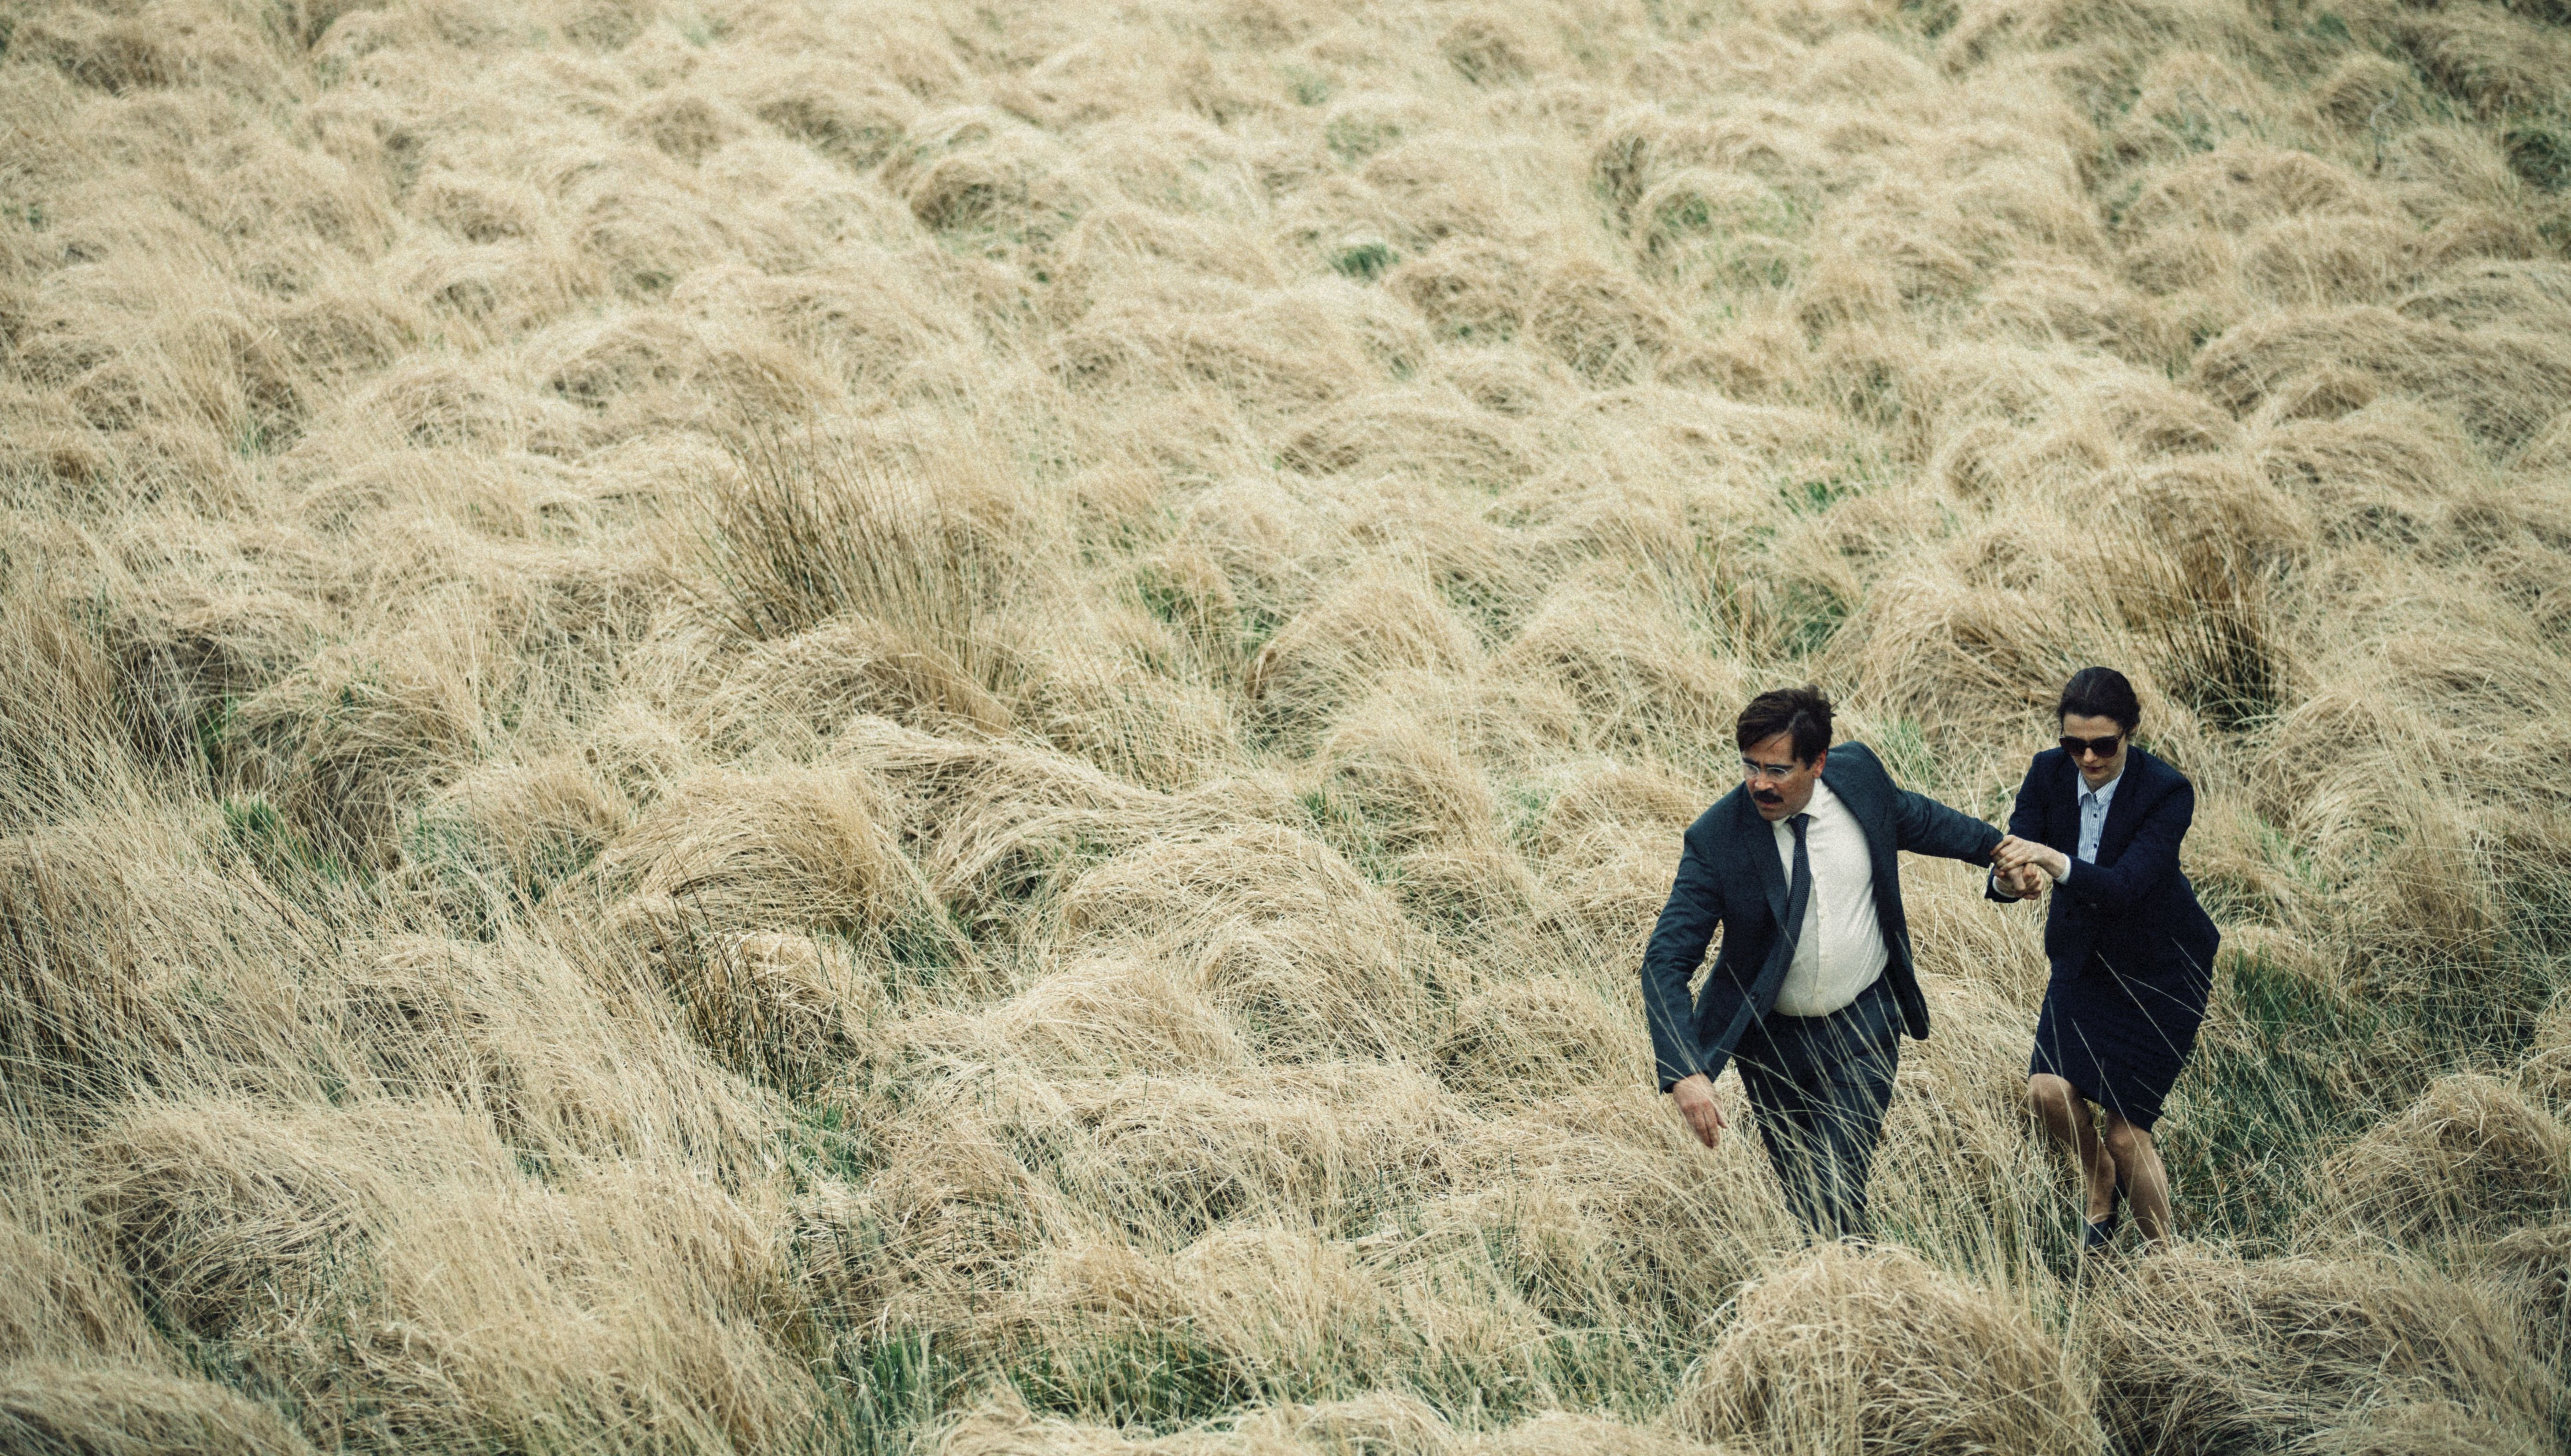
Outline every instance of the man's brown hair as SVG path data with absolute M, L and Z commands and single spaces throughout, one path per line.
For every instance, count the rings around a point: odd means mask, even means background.
M 1832 711 L 1829 702 L 1815 686 L 1773 690 L 1753 698 L 1741 713 L 1736 726 L 1737 744 L 1745 753 L 1754 745 L 1780 733 L 1790 734 L 1794 756 L 1799 763 L 1809 763 L 1826 750 L 1832 741 Z

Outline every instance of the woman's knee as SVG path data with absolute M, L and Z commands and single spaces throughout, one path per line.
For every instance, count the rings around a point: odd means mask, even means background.
M 2101 1136 L 2110 1153 L 2120 1163 L 2151 1153 L 2153 1145 L 2150 1133 L 2119 1117 L 2111 1115 Z
M 2068 1119 L 2076 1110 L 2075 1092 L 2067 1081 L 2053 1074 L 2032 1074 L 2027 1083 L 2026 1100 L 2029 1108 L 2041 1117 Z

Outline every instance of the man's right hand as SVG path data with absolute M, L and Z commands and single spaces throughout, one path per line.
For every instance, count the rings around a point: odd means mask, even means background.
M 1674 1084 L 1672 1096 L 1680 1113 L 1698 1140 L 1709 1149 L 1716 1148 L 1726 1124 L 1711 1080 L 1701 1072 Z

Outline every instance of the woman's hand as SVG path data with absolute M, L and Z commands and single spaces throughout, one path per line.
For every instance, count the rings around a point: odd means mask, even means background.
M 2033 868 L 2057 881 L 2069 875 L 2070 860 L 2062 851 L 2039 842 L 2008 835 L 1993 849 L 1993 866 L 2012 887 L 2019 882 L 2015 871 Z

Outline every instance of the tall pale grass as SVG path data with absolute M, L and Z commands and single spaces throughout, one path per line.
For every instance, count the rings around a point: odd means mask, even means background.
M 2558 4 L 2284 0 L 1459 0 L 811 5 L 756 0 L 0 0 L 0 1449 L 35 1451 L 1847 1452 L 2543 1451 L 2571 1436 L 2571 31 Z M 1686 822 L 1726 786 L 1731 716 L 1760 687 L 1817 680 L 1905 782 L 1996 818 L 2069 671 L 2097 661 L 2134 675 L 2151 743 L 2201 786 L 2188 867 L 2228 934 L 2211 1021 L 2162 1131 L 2181 1206 L 2176 1247 L 2083 1269 L 2066 1182 L 2017 1109 L 2043 967 L 2034 928 L 1950 864 L 1908 870 L 1936 1036 L 1907 1050 L 1875 1185 L 1886 1249 L 1802 1249 L 1748 1130 L 1707 1154 L 1652 1093 L 1633 969 Z

